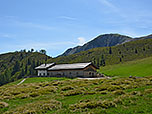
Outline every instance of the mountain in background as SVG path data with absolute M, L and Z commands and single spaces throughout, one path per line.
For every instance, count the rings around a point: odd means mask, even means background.
M 143 37 L 145 38 L 140 38 L 140 39 L 128 42 L 118 45 L 110 47 L 100 47 L 91 49 L 70 55 L 66 56 L 62 56 L 55 58 L 54 58 L 49 62 L 64 63 L 69 63 L 86 62 L 91 62 L 98 67 L 103 66 L 105 66 L 115 64 L 123 63 L 129 61 L 133 61 L 135 60 L 144 58 L 152 56 L 152 39 L 147 38 L 149 37 Z
M 76 46 L 78 47 L 71 48 L 67 50 L 61 55 L 59 56 L 65 56 L 74 54 L 79 52 L 88 50 L 93 48 L 102 47 L 109 47 L 114 46 L 125 43 L 126 42 L 137 40 L 142 39 L 147 39 L 152 38 L 152 35 L 150 35 L 138 38 L 133 38 L 128 36 L 117 34 L 103 34 L 105 35 L 101 35 L 95 38 L 82 46 Z

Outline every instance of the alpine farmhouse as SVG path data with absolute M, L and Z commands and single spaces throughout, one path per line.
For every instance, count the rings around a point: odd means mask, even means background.
M 38 76 L 43 77 L 43 76 L 58 77 L 97 77 L 97 75 L 98 75 L 96 71 L 97 69 L 96 65 L 95 67 L 91 62 L 87 63 L 82 63 L 66 64 L 57 64 L 53 63 L 47 64 L 43 64 L 35 68 L 36 71 L 37 69 Z

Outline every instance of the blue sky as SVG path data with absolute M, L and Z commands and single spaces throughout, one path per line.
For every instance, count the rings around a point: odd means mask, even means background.
M 101 34 L 110 33 L 117 33 L 134 37 L 137 37 L 150 34 L 152 33 L 152 10 L 151 3 L 152 5 L 152 0 L 0 0 L 0 53 L 2 53 L 24 49 L 29 49 L 33 48 L 36 50 L 44 49 L 47 50 L 47 54 L 54 57 L 62 53 L 67 49 L 78 45 L 82 45 L 86 42 L 91 40 L 95 37 Z

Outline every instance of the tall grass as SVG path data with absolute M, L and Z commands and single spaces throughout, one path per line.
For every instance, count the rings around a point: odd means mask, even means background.
M 59 80 L 47 82 L 41 82 L 36 81 L 32 83 L 25 83 L 18 85 L 6 85 L 0 87 L 0 114 L 40 114 L 44 113 L 49 114 L 102 114 L 134 114 L 138 113 L 147 114 L 151 114 L 152 112 L 151 105 L 152 107 L 152 76 L 147 77 L 139 77 L 107 79 L 85 80 L 76 79 L 66 80 Z M 36 78 L 30 78 L 31 80 Z

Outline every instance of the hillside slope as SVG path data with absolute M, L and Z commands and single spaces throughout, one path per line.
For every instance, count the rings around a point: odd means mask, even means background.
M 50 62 L 54 62 L 52 61 L 59 63 L 68 63 L 85 62 L 92 62 L 97 66 L 104 66 L 108 65 L 117 64 L 123 62 L 130 61 L 134 60 L 148 57 L 152 56 L 152 39 L 143 39 L 141 40 L 137 40 L 130 42 L 125 43 L 123 44 L 111 47 L 103 47 L 91 49 L 86 51 L 82 51 L 82 52 L 67 56 L 65 56 L 54 58 L 50 60 L 48 61 Z
M 139 113 L 146 114 L 151 114 L 152 112 L 151 105 L 152 107 L 152 78 L 150 75 L 149 77 L 139 78 L 130 78 L 108 79 L 86 80 L 82 79 L 62 80 L 55 79 L 51 81 L 45 82 L 40 82 L 42 81 L 37 82 L 38 79 L 34 78 L 28 79 L 27 78 L 27 82 L 20 85 L 10 84 L 0 87 L 0 113 L 3 114 L 45 114 L 102 114 L 141 114 Z M 33 80 L 32 84 L 29 80 Z
M 108 76 L 117 76 L 121 77 L 136 76 L 140 77 L 145 76 L 152 76 L 152 57 L 147 57 L 149 58 L 140 59 L 135 61 L 131 61 L 127 62 L 114 65 L 109 65 L 104 67 L 100 67 L 100 72 Z
M 36 52 L 16 52 L 12 53 L 0 54 L 0 85 L 13 81 L 17 79 L 19 79 L 25 76 L 31 75 L 35 75 L 36 73 L 35 69 L 34 71 L 35 66 L 41 65 L 40 64 L 45 62 L 46 59 L 50 59 L 51 58 L 46 56 L 46 55 Z
M 113 46 L 124 43 L 125 42 L 129 41 L 133 38 L 130 37 L 118 34 L 103 34 L 105 35 L 101 35 L 95 38 L 89 42 L 83 45 L 84 46 L 79 46 L 72 48 L 71 48 L 66 51 L 61 55 L 59 56 L 65 56 L 74 54 L 79 52 L 88 50 L 89 49 L 100 47 L 106 47 Z
M 152 37 L 152 35 L 142 36 L 144 37 L 133 38 L 128 36 L 117 34 L 103 34 L 105 35 L 100 35 L 87 43 L 82 46 L 78 46 L 73 48 L 71 48 L 67 50 L 61 55 L 59 56 L 65 56 L 74 54 L 79 52 L 84 51 L 95 48 L 100 47 L 107 47 L 114 46 L 128 42 L 137 40 L 146 39 L 151 39 Z

